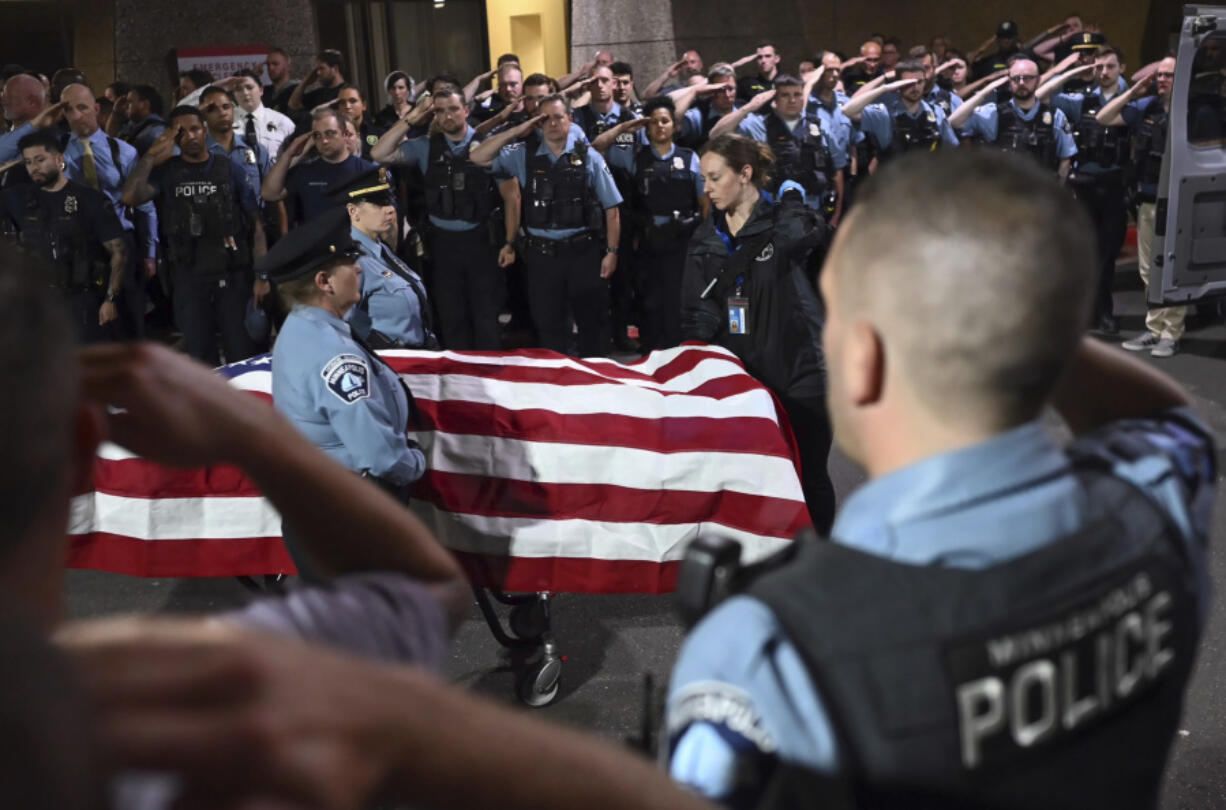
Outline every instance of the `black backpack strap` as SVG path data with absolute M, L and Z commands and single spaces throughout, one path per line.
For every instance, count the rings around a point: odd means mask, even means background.
M 112 161 L 120 178 L 121 187 L 127 181 L 125 175 L 121 161 L 120 150 L 120 146 L 117 139 L 107 134 L 107 139 Z

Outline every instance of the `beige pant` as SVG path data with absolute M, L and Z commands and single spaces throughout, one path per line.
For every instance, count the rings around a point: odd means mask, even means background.
M 1152 203 L 1140 203 L 1137 216 L 1138 266 L 1140 276 L 1148 292 L 1151 267 L 1156 205 Z M 1187 307 L 1167 307 L 1148 310 L 1146 316 L 1146 326 L 1149 332 L 1166 339 L 1180 340 L 1184 332 Z

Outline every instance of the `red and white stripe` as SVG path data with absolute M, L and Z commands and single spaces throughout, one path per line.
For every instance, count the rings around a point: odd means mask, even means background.
M 668 591 L 675 583 L 677 564 L 687 543 L 700 534 L 718 534 L 742 541 L 744 560 L 758 559 L 782 547 L 807 521 L 791 436 L 776 401 L 729 352 L 712 346 L 682 346 L 626 365 L 603 359 L 580 360 L 537 349 L 514 353 L 389 351 L 382 354 L 414 392 L 421 416 L 416 436 L 427 456 L 429 471 L 414 489 L 414 509 L 479 579 L 512 589 L 594 593 Z M 293 571 L 279 537 L 279 515 L 241 472 L 234 468 L 168 469 L 106 444 L 99 453 L 95 490 L 75 501 L 70 532 L 76 536 L 69 565 L 147 576 L 220 576 Z M 235 386 L 270 400 L 272 375 L 266 358 L 221 369 Z

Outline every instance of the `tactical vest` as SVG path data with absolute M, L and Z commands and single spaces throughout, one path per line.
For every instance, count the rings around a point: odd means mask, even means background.
M 1168 114 L 1160 102 L 1154 102 L 1149 105 L 1139 126 L 1134 141 L 1134 168 L 1137 184 L 1141 186 L 1155 186 L 1159 183 L 1162 161 L 1165 153 L 1168 125 Z M 1143 192 L 1144 201 L 1153 202 L 1149 192 Z
M 937 116 L 931 108 L 921 105 L 920 114 L 913 118 L 900 108 L 892 119 L 892 138 L 889 147 L 876 146 L 880 161 L 914 150 L 935 151 L 940 146 L 940 131 Z
M 587 168 L 589 144 L 576 140 L 572 151 L 564 153 L 551 163 L 549 155 L 537 155 L 541 142 L 539 134 L 534 133 L 525 141 L 527 185 L 523 193 L 523 225 L 537 229 L 589 229 L 600 231 L 604 223 L 604 212 L 595 194 L 589 187 Z
M 748 592 L 769 606 L 798 650 L 830 716 L 837 737 L 841 771 L 836 780 L 783 764 L 767 791 L 770 807 L 814 807 L 831 795 L 842 795 L 845 807 L 1154 808 L 1164 766 L 1178 723 L 1199 635 L 1194 573 L 1178 530 L 1147 497 L 1125 481 L 1085 466 L 1077 474 L 1091 514 L 1084 529 L 1017 558 L 977 571 L 899 563 L 830 542 L 802 543 L 792 561 L 755 580 Z
M 627 108 L 621 107 L 616 123 L 610 124 L 599 118 L 589 104 L 574 110 L 574 121 L 584 132 L 590 141 L 617 125 L 636 118 Z M 636 133 L 623 133 L 617 137 L 616 143 L 620 145 L 633 144 Z
M 776 158 L 776 172 L 768 190 L 774 194 L 785 180 L 792 180 L 800 184 L 808 196 L 820 196 L 825 192 L 835 171 L 832 158 L 825 144 L 818 119 L 806 112 L 799 123 L 801 135 L 794 134 L 776 114 L 768 114 L 765 122 L 767 141 Z
M 229 272 L 245 270 L 252 265 L 246 218 L 236 205 L 236 193 L 231 181 L 229 157 L 213 155 L 206 173 L 200 173 L 201 164 L 190 164 L 178 156 L 166 164 L 161 184 L 167 200 L 162 207 L 164 242 L 168 249 L 168 259 L 173 266 L 186 269 L 207 280 L 220 280 Z
M 487 172 L 469 160 L 469 153 L 475 138 L 457 154 L 453 153 L 444 136 L 440 133 L 430 137 L 428 164 L 425 174 L 426 202 L 429 212 L 439 218 L 480 224 L 485 222 L 493 211 L 496 191 Z
M 941 109 L 946 119 L 948 119 L 953 111 L 951 90 L 946 88 L 935 87 L 926 99 L 930 104 Z
M 1103 99 L 1097 94 L 1088 94 L 1083 97 L 1081 114 L 1075 124 L 1073 135 L 1078 147 L 1078 153 L 1075 159 L 1077 166 L 1093 162 L 1107 168 L 1122 167 L 1127 163 L 1130 149 L 1130 129 L 1126 126 L 1105 127 L 1099 124 L 1096 117 L 1103 105 Z
M 674 147 L 673 156 L 665 160 L 660 160 L 650 145 L 639 149 L 635 157 L 634 185 L 637 207 L 643 207 L 652 216 L 662 216 L 677 220 L 688 220 L 698 212 L 698 202 L 695 192 L 694 177 L 690 169 L 693 151 L 682 147 Z
M 74 210 L 49 210 L 50 196 L 31 185 L 20 187 L 23 200 L 17 236 L 18 242 L 50 263 L 55 270 L 49 286 L 68 292 L 78 292 L 86 290 L 101 290 L 107 282 L 110 267 L 107 253 L 102 245 L 92 238 L 81 217 L 69 201 L 75 199 L 72 182 L 62 200 Z
M 1001 104 L 997 103 L 998 123 L 996 146 L 1005 150 L 1030 154 L 1036 158 L 1042 165 L 1055 171 L 1059 163 L 1054 127 L 1055 113 L 1048 104 L 1039 104 L 1037 113 L 1029 120 L 1024 120 L 1010 103 Z

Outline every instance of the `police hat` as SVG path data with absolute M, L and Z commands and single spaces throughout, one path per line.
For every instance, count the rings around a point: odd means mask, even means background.
M 1004 21 L 998 27 L 996 37 L 1000 39 L 1017 39 L 1019 35 L 1017 23 L 1010 21 Z
M 1077 51 L 1094 51 L 1106 44 L 1107 40 L 1104 34 L 1093 32 L 1082 32 L 1074 39 L 1070 50 Z
M 270 335 L 270 322 L 266 312 L 263 308 L 255 305 L 254 297 L 249 297 L 246 307 L 246 312 L 244 320 L 244 327 L 249 336 L 257 343 L 265 343 Z
M 364 253 L 350 236 L 350 220 L 345 209 L 336 209 L 292 230 L 278 241 L 255 266 L 257 274 L 269 276 L 273 281 L 279 283 L 293 280 L 313 272 L 318 267 L 340 256 L 355 260 Z
M 368 202 L 381 206 L 394 205 L 394 199 L 386 168 L 377 168 L 334 182 L 324 192 L 325 196 L 339 204 Z

